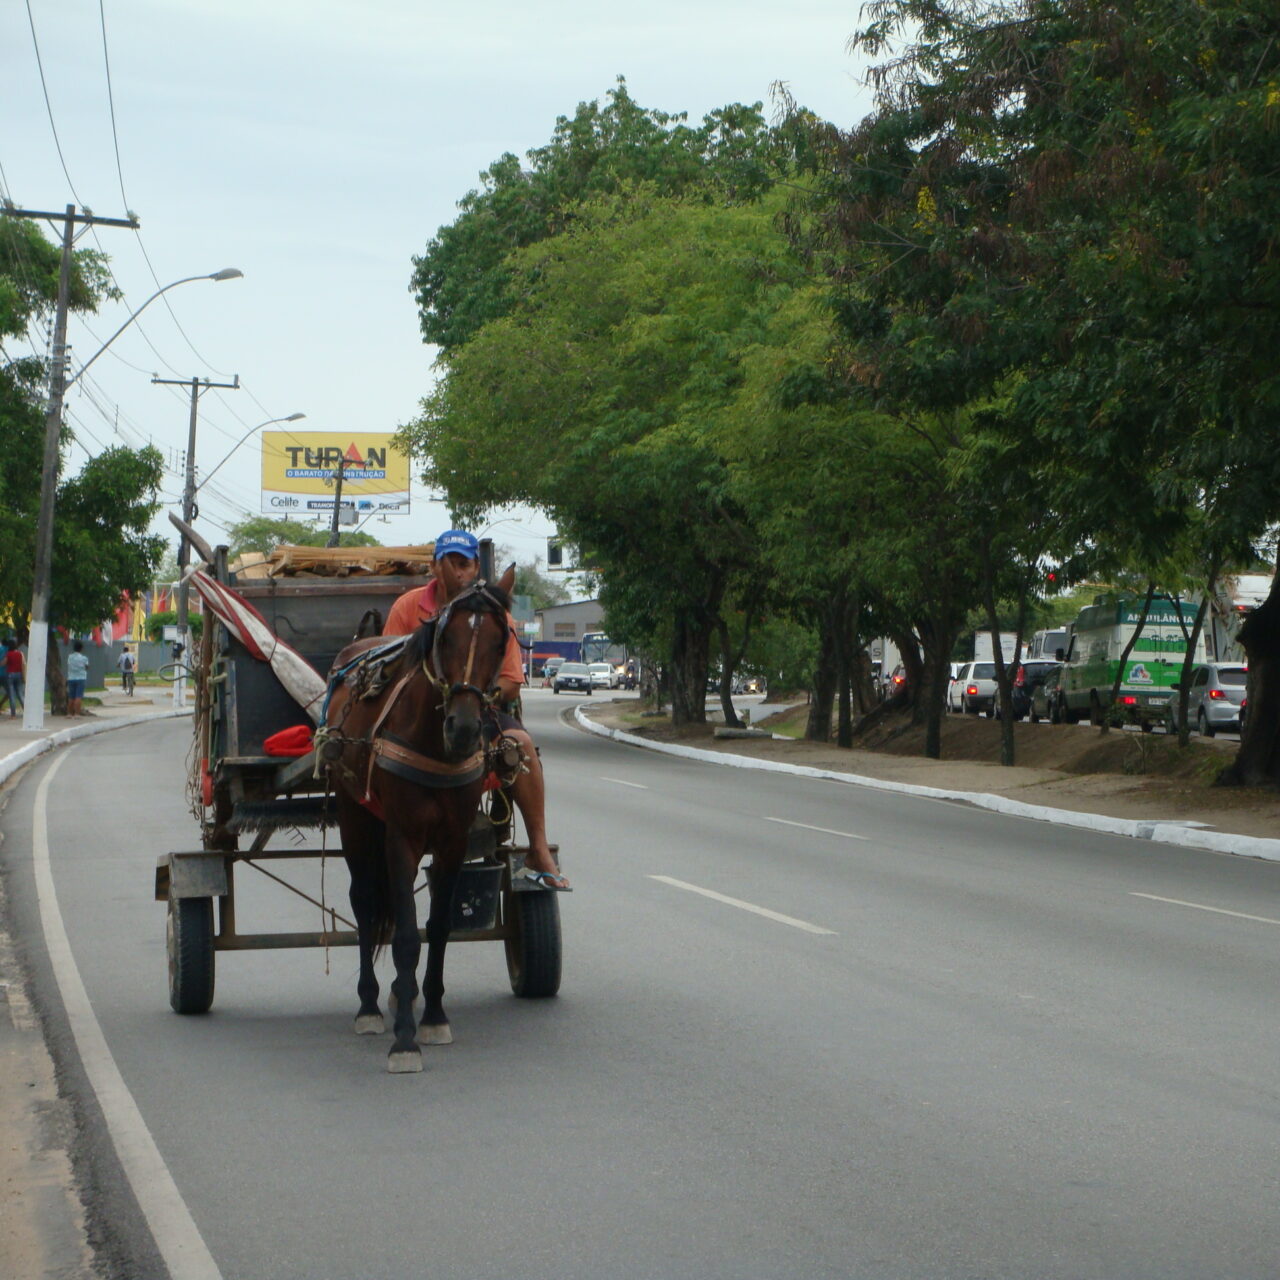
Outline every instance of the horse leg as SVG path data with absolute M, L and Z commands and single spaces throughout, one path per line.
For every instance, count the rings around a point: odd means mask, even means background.
M 404 834 L 388 829 L 386 866 L 389 873 L 394 930 L 392 938 L 392 952 L 396 975 L 391 987 L 396 1001 L 393 1027 L 395 1038 L 388 1055 L 388 1070 L 394 1074 L 422 1071 L 421 1053 L 415 1037 L 413 1002 L 418 990 L 416 973 L 421 953 L 413 885 L 417 867 L 417 858 Z
M 389 910 L 384 857 L 384 836 L 382 823 L 341 796 L 338 800 L 339 825 L 351 879 L 349 897 L 357 927 L 359 960 L 359 976 L 357 990 L 360 1003 L 354 1022 L 355 1033 L 359 1035 L 380 1034 L 385 1030 L 385 1022 L 378 1003 L 380 990 L 374 968 L 375 953 L 385 929 Z
M 447 860 L 437 853 L 430 870 L 430 907 L 426 929 L 428 946 L 426 971 L 423 985 L 424 1009 L 420 1029 L 420 1041 L 425 1044 L 452 1044 L 451 1026 L 443 1008 L 444 985 L 443 981 L 444 959 L 451 924 L 452 902 L 459 875 L 461 856 Z

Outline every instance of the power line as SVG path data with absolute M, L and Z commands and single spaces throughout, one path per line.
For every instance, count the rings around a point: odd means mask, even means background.
M 26 0 L 26 6 L 35 54 L 46 108 L 59 160 L 77 205 L 83 207 L 84 203 L 80 198 L 70 175 L 62 149 L 51 106 L 30 0 Z

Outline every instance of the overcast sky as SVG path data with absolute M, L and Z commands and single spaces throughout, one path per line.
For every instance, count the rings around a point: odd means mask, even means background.
M 305 429 L 388 432 L 412 417 L 431 382 L 432 349 L 423 345 L 408 284 L 412 261 L 493 159 L 545 144 L 557 117 L 605 94 L 622 74 L 639 105 L 698 118 L 720 105 L 768 99 L 771 83 L 784 80 L 798 101 L 843 126 L 865 115 L 870 97 L 845 46 L 859 19 L 857 3 L 688 0 L 680 6 L 489 0 L 447 6 L 420 0 L 11 0 L 0 6 L 0 79 L 3 89 L 0 191 L 22 208 L 58 210 L 73 202 L 103 216 L 138 215 L 142 231 L 102 228 L 96 234 L 127 300 L 71 327 L 74 363 L 82 363 L 157 288 L 143 251 L 161 284 L 233 265 L 245 273 L 240 281 L 187 283 L 156 302 L 102 356 L 70 399 L 73 468 L 112 442 L 154 442 L 167 457 L 167 506 L 179 510 L 188 414 L 184 389 L 151 385 L 151 378 L 240 380 L 243 389 L 202 395 L 196 458 L 206 475 L 250 429 L 267 419 L 303 411 Z M 227 525 L 259 510 L 260 453 L 252 436 L 201 494 L 201 529 L 213 542 Z M 426 542 L 445 526 L 448 511 L 418 482 L 416 464 L 412 513 L 367 526 L 384 543 Z M 542 552 L 552 527 L 540 514 L 521 510 L 496 523 L 490 534 L 524 557 Z

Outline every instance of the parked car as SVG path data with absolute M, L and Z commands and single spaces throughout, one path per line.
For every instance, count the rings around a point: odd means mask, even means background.
M 1034 690 L 1039 687 L 1050 673 L 1055 673 L 1060 670 L 1062 664 L 1051 660 L 1028 660 L 1018 664 L 1014 673 L 1011 691 L 1013 710 L 1016 719 L 1020 719 L 1031 713 Z
M 585 692 L 589 697 L 593 692 L 593 683 L 592 676 L 587 664 L 576 662 L 563 662 L 554 675 L 552 686 L 554 694 L 558 694 L 565 689 Z
M 1232 731 L 1241 730 L 1242 708 L 1245 700 L 1247 669 L 1244 665 L 1208 663 L 1193 668 L 1189 689 L 1187 710 L 1188 722 L 1196 726 L 1202 735 L 1212 737 L 1220 730 Z M 1180 690 L 1176 687 L 1169 700 L 1171 733 L 1178 730 L 1181 696 Z
M 590 663 L 588 669 L 593 687 L 613 688 L 616 684 L 617 677 L 612 664 L 605 662 Z
M 966 714 L 977 714 L 984 712 L 994 717 L 997 692 L 994 661 L 976 661 L 964 665 L 961 669 L 960 677 L 951 688 L 951 695 L 958 705 L 957 709 Z
M 1061 664 L 1054 662 L 1033 687 L 1028 714 L 1030 720 L 1033 724 L 1045 719 L 1054 724 L 1062 723 L 1061 710 L 1059 703 Z

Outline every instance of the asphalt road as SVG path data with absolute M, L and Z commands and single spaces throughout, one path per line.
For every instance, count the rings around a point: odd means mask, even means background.
M 385 1041 L 353 1036 L 355 954 L 348 950 L 220 955 L 214 1012 L 183 1019 L 167 1009 L 163 906 L 151 899 L 156 854 L 195 845 L 181 790 L 188 729 L 178 721 L 101 735 L 34 766 L 3 816 L 10 892 L 68 1085 L 85 1096 L 84 1166 L 107 1258 L 122 1276 L 164 1275 L 147 1220 L 114 1155 L 88 1081 L 103 1069 L 70 1030 L 44 954 L 34 869 L 46 820 L 49 871 L 76 968 L 141 1133 L 127 1131 L 147 1184 L 141 1198 L 180 1241 L 175 1276 L 245 1280 L 402 1277 L 931 1277 L 1274 1277 L 1280 1269 L 1280 1043 L 1275 992 L 1280 946 L 1280 866 L 1123 840 L 827 782 L 682 762 L 587 737 L 555 720 L 572 703 L 535 690 L 527 710 L 548 766 L 551 830 L 577 892 L 561 897 L 566 975 L 559 999 L 527 1003 L 510 996 L 500 944 L 452 947 L 446 981 L 456 1043 L 429 1051 L 423 1075 L 386 1075 Z M 316 911 L 243 874 L 239 883 L 241 927 L 316 929 Z M 336 861 L 324 873 L 327 899 L 345 903 L 345 870 Z

